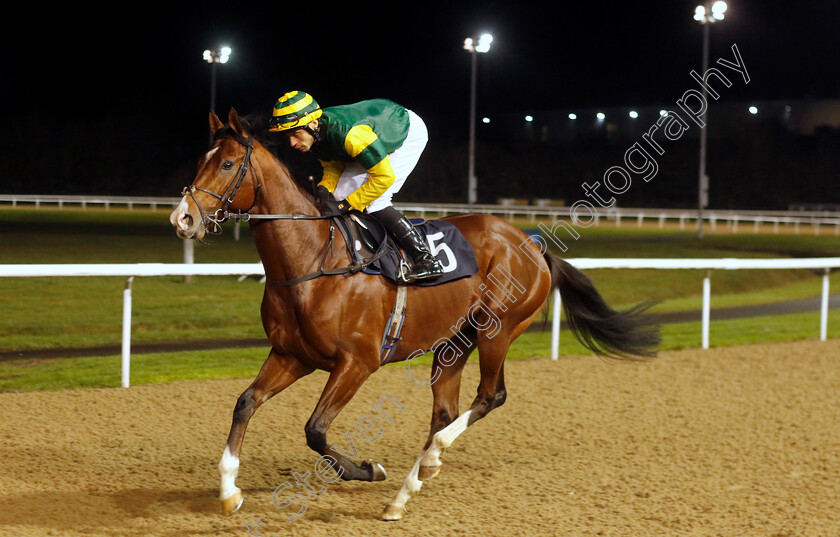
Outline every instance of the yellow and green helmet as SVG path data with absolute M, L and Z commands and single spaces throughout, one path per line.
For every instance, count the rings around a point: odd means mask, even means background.
M 322 111 L 318 104 L 311 95 L 302 91 L 291 91 L 282 96 L 275 104 L 272 113 L 272 117 L 269 121 L 269 131 L 275 132 L 280 131 L 284 131 L 305 126 L 310 122 L 321 117 Z

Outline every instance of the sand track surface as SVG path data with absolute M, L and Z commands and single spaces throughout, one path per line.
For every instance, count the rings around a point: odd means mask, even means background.
M 0 536 L 242 536 L 252 535 L 351 536 L 514 536 L 537 535 L 787 537 L 840 535 L 840 397 L 840 340 L 663 353 L 653 362 L 610 364 L 593 357 L 507 362 L 508 402 L 465 432 L 443 456 L 443 470 L 410 501 L 406 519 L 395 523 L 377 520 L 382 507 L 394 496 L 425 440 L 430 416 L 431 392 L 409 383 L 400 364 L 385 367 L 372 377 L 332 426 L 330 442 L 347 446 L 346 433 L 354 437 L 361 456 L 383 463 L 390 477 L 379 483 L 340 482 L 324 484 L 312 472 L 318 456 L 305 446 L 303 427 L 326 379 L 324 372 L 310 375 L 265 404 L 252 419 L 245 441 L 237 483 L 246 497 L 241 511 L 227 518 L 219 514 L 217 465 L 227 435 L 234 403 L 250 379 L 45 393 L 0 394 Z M 381 435 L 372 442 L 359 441 L 353 426 L 386 393 L 398 398 L 406 411 L 392 410 L 394 424 L 381 421 Z M 289 522 L 301 504 L 279 509 L 272 502 L 272 492 L 307 471 L 321 495 L 308 494 L 308 506 L 298 520 Z M 468 408 L 477 385 L 478 365 L 470 362 L 464 371 L 461 410 Z M 304 491 L 300 486 L 289 486 L 279 500 Z

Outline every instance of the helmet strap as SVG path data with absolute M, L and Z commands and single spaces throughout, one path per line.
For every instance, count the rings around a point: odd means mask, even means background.
M 311 122 L 302 127 L 307 132 L 312 135 L 315 141 L 316 142 L 320 141 L 320 129 L 321 125 L 319 121 L 317 128 L 314 129 L 310 127 Z

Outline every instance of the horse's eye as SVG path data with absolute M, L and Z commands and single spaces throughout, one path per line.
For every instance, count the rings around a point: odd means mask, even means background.
M 229 170 L 233 168 L 234 163 L 231 161 L 225 161 L 222 166 L 223 169 L 225 170 Z

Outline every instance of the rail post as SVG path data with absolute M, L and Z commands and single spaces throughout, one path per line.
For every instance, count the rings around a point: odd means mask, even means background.
M 703 281 L 702 321 L 702 330 L 701 341 L 703 349 L 709 349 L 709 335 L 710 313 L 710 279 L 711 271 L 707 271 Z
M 132 283 L 135 276 L 129 276 L 126 281 L 123 293 L 123 308 L 122 331 L 121 362 L 121 384 L 123 388 L 128 388 L 130 384 L 130 361 L 132 298 Z
M 551 353 L 551 360 L 557 360 L 559 356 L 559 342 L 561 318 L 561 307 L 562 301 L 559 289 L 555 289 L 553 294 L 554 296 L 553 302 L 552 321 Z
M 194 264 L 194 240 L 190 239 L 183 239 L 183 260 L 184 264 Z M 189 283 L 193 280 L 191 275 L 185 275 L 183 278 L 184 283 Z
M 826 341 L 827 337 L 827 323 L 828 317 L 829 295 L 829 282 L 830 268 L 825 268 L 824 271 L 822 285 L 821 310 L 820 325 L 820 341 Z

